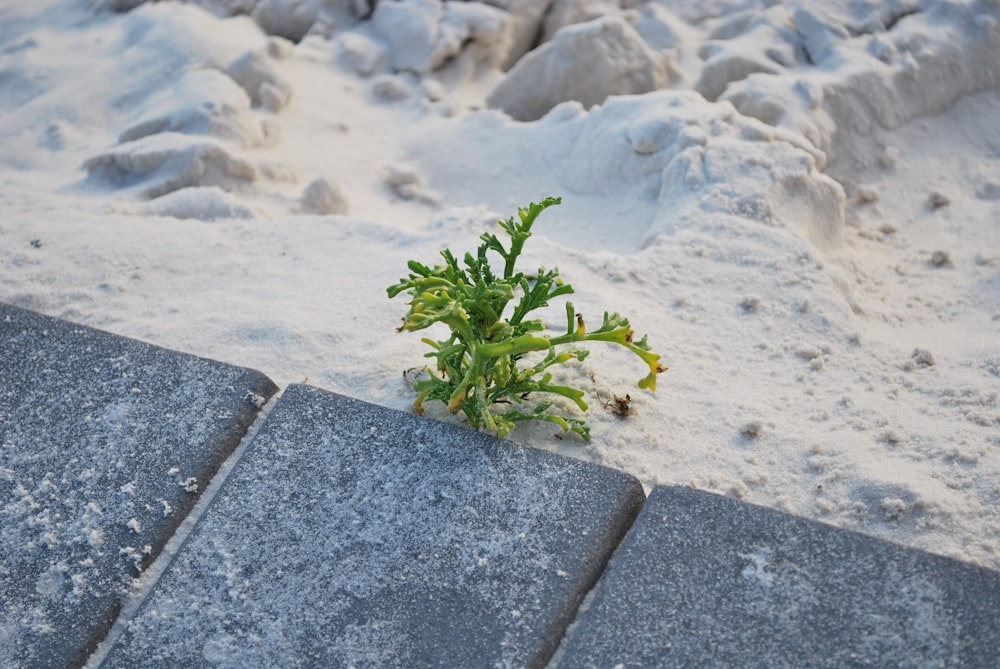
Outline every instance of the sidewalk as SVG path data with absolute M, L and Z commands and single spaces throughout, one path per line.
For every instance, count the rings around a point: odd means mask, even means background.
M 657 486 L 646 501 L 640 483 L 626 474 L 298 384 L 285 388 L 207 509 L 104 659 L 103 667 L 554 667 L 749 666 L 998 667 L 1000 659 L 1000 573 L 692 489 Z M 155 347 L 0 304 L 0 667 L 71 667 L 83 664 L 112 626 L 131 581 L 155 559 L 277 388 L 260 373 Z

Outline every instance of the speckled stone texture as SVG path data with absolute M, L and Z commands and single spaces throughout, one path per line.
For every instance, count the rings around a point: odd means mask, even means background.
M 516 445 L 462 428 L 372 405 L 306 386 L 289 386 L 201 520 L 107 658 L 105 667 L 281 666 L 286 667 L 544 667 L 585 594 L 589 591 L 640 509 L 645 494 L 637 480 L 620 472 Z
M 275 386 L 260 373 L 186 355 L 0 304 L 0 667 L 67 667 L 81 664 L 113 622 L 123 594 L 135 575 L 154 558 L 190 509 L 223 460 L 231 453 L 259 412 L 259 404 L 276 391 Z
M 705 492 L 675 487 L 656 487 L 653 491 L 628 537 L 607 570 L 588 609 L 580 615 L 559 655 L 558 667 L 748 667 L 773 668 L 830 667 L 951 667 L 994 669 L 1000 666 L 1000 572 L 984 569 Z

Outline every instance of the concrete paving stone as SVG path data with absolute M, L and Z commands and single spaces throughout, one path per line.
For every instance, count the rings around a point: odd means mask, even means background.
M 224 459 L 232 452 L 258 413 L 260 403 L 277 389 L 260 373 L 175 352 L 0 304 L 0 667 L 67 667 L 81 664 L 110 627 L 130 582 L 158 553 Z
M 1000 664 L 1000 573 L 702 491 L 677 487 L 656 487 L 588 604 L 570 630 L 553 666 L 571 668 L 697 667 L 830 668 L 867 667 L 996 669 Z
M 637 480 L 621 472 L 505 442 L 464 428 L 372 405 L 307 386 L 292 385 L 284 392 L 208 509 L 107 657 L 102 667 L 543 667 L 573 616 L 641 507 L 645 495 Z

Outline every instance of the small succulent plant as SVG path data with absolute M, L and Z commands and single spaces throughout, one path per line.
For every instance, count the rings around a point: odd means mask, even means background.
M 439 322 L 447 325 L 451 333 L 445 340 L 423 339 L 432 349 L 426 356 L 437 360 L 429 375 L 413 383 L 418 396 L 413 405 L 418 414 L 427 400 L 443 401 L 452 413 L 462 412 L 473 427 L 505 436 L 519 422 L 531 420 L 550 421 L 589 440 L 589 428 L 581 418 L 551 413 L 552 399 L 543 399 L 529 407 L 524 401 L 533 396 L 558 395 L 569 399 L 584 411 L 587 407 L 582 390 L 553 383 L 550 367 L 573 360 L 582 361 L 590 352 L 579 346 L 585 342 L 607 342 L 623 346 L 637 355 L 650 369 L 637 385 L 655 392 L 657 375 L 667 369 L 659 365 L 660 355 L 652 352 L 644 336 L 637 340 L 627 318 L 606 311 L 600 327 L 590 330 L 571 302 L 566 302 L 566 333 L 546 336 L 541 319 L 528 317 L 554 299 L 574 292 L 572 287 L 561 280 L 558 269 L 541 267 L 533 275 L 517 271 L 516 264 L 537 217 L 548 207 L 562 203 L 560 198 L 550 197 L 526 207 L 499 225 L 509 238 L 508 247 L 494 234 L 484 233 L 475 254 L 466 253 L 460 262 L 448 248 L 440 252 L 445 264 L 432 267 L 410 260 L 408 277 L 387 288 L 390 299 L 405 291 L 411 298 L 408 311 L 398 331 L 419 331 Z M 544 357 L 535 356 L 529 365 L 524 357 L 531 352 L 544 352 Z M 490 262 L 491 253 L 498 260 L 497 274 Z

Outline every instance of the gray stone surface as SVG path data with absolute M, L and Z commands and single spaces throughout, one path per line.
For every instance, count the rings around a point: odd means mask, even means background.
M 639 483 L 627 474 L 536 450 L 522 448 L 466 429 L 375 406 L 306 386 L 292 385 L 285 391 L 220 491 L 107 658 L 103 667 L 443 667 L 544 666 L 586 592 L 590 589 L 638 511 L 645 496 Z
M 657 487 L 653 491 L 628 537 L 607 570 L 589 607 L 580 616 L 560 651 L 557 667 L 758 667 L 770 669 L 785 667 L 953 667 L 995 669 L 1000 666 L 1000 573 L 988 570 L 689 488 Z
M 0 304 L 0 667 L 77 667 L 109 628 L 131 579 L 155 556 L 189 510 L 223 459 L 233 450 L 260 409 L 248 394 L 256 395 L 258 402 L 277 390 L 262 374 L 167 350 Z

